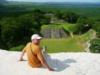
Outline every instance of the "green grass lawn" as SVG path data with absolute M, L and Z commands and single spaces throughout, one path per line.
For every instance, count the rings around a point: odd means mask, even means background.
M 54 52 L 54 53 L 57 52 L 80 52 L 84 51 L 84 46 L 81 44 L 80 39 L 79 41 L 77 37 L 73 38 L 61 39 L 43 39 L 41 44 L 42 46 L 46 46 L 47 47 L 47 51 L 51 53 Z
M 57 52 L 80 52 L 85 51 L 86 46 L 87 48 L 86 43 L 89 39 L 90 40 L 94 32 L 94 30 L 91 30 L 86 33 L 82 35 L 76 35 L 75 37 L 75 34 L 73 38 L 70 37 L 61 39 L 42 39 L 41 47 L 42 46 L 46 46 L 47 47 L 47 51 L 51 53 L 54 52 L 54 53 Z M 43 24 L 42 29 L 54 28 L 57 29 L 55 28 L 59 29 L 57 28 L 62 28 L 62 27 L 69 32 L 73 32 L 76 28 L 74 24 L 64 23 L 63 23 L 59 25 L 53 24 L 55 25 L 44 25 Z
M 77 29 L 76 24 L 67 23 L 63 23 L 61 24 L 64 29 L 70 32 L 72 32 L 76 30 Z
M 88 32 L 82 35 L 74 35 L 74 37 L 72 38 L 70 37 L 62 39 L 42 39 L 41 46 L 46 46 L 47 47 L 47 51 L 51 53 L 60 52 L 83 52 L 86 47 L 87 47 L 86 42 L 90 40 L 94 35 L 95 31 L 93 30 L 89 30 Z
M 65 30 L 71 32 L 69 31 L 74 31 L 76 28 L 75 24 L 67 23 L 61 23 L 57 24 L 54 24 L 44 25 L 40 28 L 44 30 L 45 29 L 54 28 L 52 29 L 57 29 L 64 28 Z

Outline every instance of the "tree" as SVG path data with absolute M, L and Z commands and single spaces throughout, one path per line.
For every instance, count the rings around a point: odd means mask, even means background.
M 37 29 L 35 24 L 34 17 L 32 15 L 28 14 L 24 15 L 14 18 L 16 17 L 3 18 L 0 22 L 1 28 L 1 38 L 2 42 L 5 47 L 2 48 L 7 49 L 8 49 L 14 46 L 18 46 L 17 45 L 28 43 L 26 42 L 30 41 L 30 38 L 33 33 L 39 33 L 39 30 L 38 32 L 39 29 Z
M 81 34 L 87 32 L 90 28 L 91 30 L 93 23 L 94 25 L 94 21 L 86 17 L 80 17 L 78 20 L 76 26 L 77 24 L 78 29 L 76 33 L 77 33 Z
M 100 22 L 95 22 L 93 26 L 93 29 L 97 31 L 98 32 L 100 32 Z
M 69 23 L 76 23 L 78 19 L 79 15 L 73 12 L 66 12 L 68 13 L 63 13 L 63 14 L 62 18 Z
M 15 22 L 14 19 L 9 18 L 6 18 L 2 19 L 0 23 L 1 25 L 1 40 L 3 45 L 7 48 L 11 45 L 9 43 L 12 39 L 11 34 L 12 36 L 14 32 L 15 34 L 14 30 L 14 26 L 12 25 L 16 23 Z M 5 49 L 5 48 L 4 47 L 4 49 Z
M 92 30 L 93 28 L 96 32 L 97 30 L 97 36 L 100 37 L 100 22 L 99 21 L 95 21 L 95 22 L 92 27 Z
M 43 23 L 44 13 L 44 12 L 38 9 L 35 9 L 33 12 L 34 21 L 34 25 L 37 30 L 38 28 L 38 31 L 40 31 L 42 23 Z
M 59 11 L 57 11 L 56 13 L 55 11 L 55 16 L 59 19 L 63 19 L 64 16 L 62 15 L 66 14 Z

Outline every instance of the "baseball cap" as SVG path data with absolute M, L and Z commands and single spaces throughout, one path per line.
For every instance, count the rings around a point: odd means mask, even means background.
M 36 39 L 41 39 L 42 37 L 41 36 L 37 34 L 33 34 L 31 37 L 31 40 Z

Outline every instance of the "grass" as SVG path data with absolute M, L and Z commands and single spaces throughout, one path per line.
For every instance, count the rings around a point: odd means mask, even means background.
M 80 36 L 80 39 L 81 37 L 83 41 L 87 41 L 95 38 L 96 34 L 96 31 L 95 31 L 91 29 L 89 31 L 83 35 Z
M 76 24 L 67 23 L 63 23 L 62 26 L 66 31 L 72 32 L 76 30 L 77 29 Z
M 93 30 L 91 30 L 86 33 L 82 35 L 79 35 L 75 36 L 75 34 L 73 38 L 70 37 L 61 39 L 43 39 L 41 45 L 42 46 L 46 46 L 47 47 L 47 51 L 51 53 L 54 52 L 54 53 L 57 52 L 80 52 L 84 51 L 87 46 L 86 43 L 88 41 L 92 39 L 90 38 L 92 38 L 95 31 Z M 66 23 L 62 23 L 58 25 L 57 24 L 45 25 L 42 26 L 42 29 L 50 29 L 48 28 L 52 29 L 53 28 L 55 29 L 58 28 L 56 29 L 61 28 L 65 28 L 63 29 L 69 32 L 72 32 L 76 30 L 77 27 L 75 27 L 75 24 Z
M 44 25 L 40 28 L 43 30 L 48 29 L 59 29 L 63 28 L 65 31 L 72 32 L 77 30 L 77 28 L 75 24 L 67 23 L 61 23 L 57 24 L 54 24 Z
M 44 29 L 42 30 L 47 29 L 58 29 L 62 28 L 62 25 L 58 24 L 51 24 L 47 25 L 43 25 L 41 29 Z
M 80 42 L 77 37 L 76 38 L 72 38 L 62 39 L 43 39 L 41 44 L 43 45 L 41 46 L 46 46 L 47 47 L 47 51 L 51 53 L 60 52 L 80 52 L 84 51 L 84 49 L 83 45 L 80 44 Z
M 86 43 L 87 41 L 92 40 L 90 39 L 94 36 L 92 36 L 95 31 L 93 30 L 91 30 L 86 33 L 82 35 L 74 35 L 74 37 L 72 38 L 70 37 L 62 39 L 42 39 L 41 46 L 46 46 L 47 47 L 47 51 L 50 53 L 63 52 L 83 52 L 87 46 Z

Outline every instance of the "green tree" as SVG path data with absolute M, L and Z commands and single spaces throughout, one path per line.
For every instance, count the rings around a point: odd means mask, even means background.
M 16 17 L 7 18 L 3 18 L 0 22 L 1 26 L 1 39 L 4 46 L 3 48 L 5 49 L 9 49 L 10 48 L 18 45 L 28 43 L 26 42 L 30 41 L 30 38 L 33 33 L 39 33 L 39 32 L 35 24 L 34 17 L 32 15 L 28 14 L 24 15 L 14 18 Z
M 8 47 L 12 44 L 9 44 L 10 40 L 11 42 L 12 40 L 11 34 L 13 37 L 14 32 L 15 34 L 14 27 L 15 29 L 14 25 L 15 23 L 14 19 L 9 18 L 6 18 L 2 19 L 0 23 L 1 25 L 1 40 L 3 45 L 7 48 L 10 48 Z M 4 49 L 5 49 L 5 48 L 4 47 Z
M 100 37 L 100 22 L 99 21 L 95 21 L 94 25 L 93 23 L 92 30 L 93 28 L 96 32 L 97 30 L 97 37 Z
M 100 32 L 100 22 L 95 22 L 93 26 L 93 29 L 97 31 L 98 32 Z
M 79 15 L 73 12 L 66 12 L 68 13 L 63 13 L 63 14 L 62 18 L 69 23 L 76 23 L 78 19 Z
M 76 27 L 78 28 L 77 32 L 75 32 L 81 34 L 87 32 L 90 28 L 91 30 L 93 23 L 94 25 L 94 21 L 86 17 L 80 17 L 78 20 L 76 25 L 78 25 Z
M 38 29 L 39 32 L 41 29 L 41 25 L 43 24 L 44 12 L 38 9 L 35 9 L 33 12 L 34 21 L 34 25 L 36 29 Z

